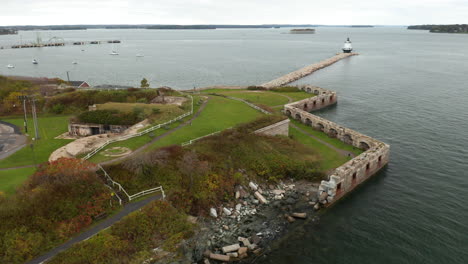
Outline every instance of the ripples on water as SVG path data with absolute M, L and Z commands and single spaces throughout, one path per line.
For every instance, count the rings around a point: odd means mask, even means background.
M 468 263 L 468 165 L 468 89 L 466 83 L 468 72 L 468 35 L 433 34 L 423 31 L 409 31 L 399 28 L 346 29 L 340 28 L 319 28 L 316 35 L 288 35 L 272 30 L 178 31 L 109 31 L 65 32 L 59 33 L 81 39 L 119 38 L 125 41 L 120 47 L 121 56 L 107 56 L 109 46 L 86 47 L 84 54 L 75 47 L 34 50 L 0 50 L 0 63 L 16 63 L 15 73 L 38 75 L 56 75 L 64 78 L 64 69 L 70 69 L 75 79 L 85 79 L 95 83 L 117 82 L 136 85 L 143 75 L 153 83 L 183 88 L 216 84 L 257 84 L 328 57 L 336 52 L 345 38 L 349 35 L 359 55 L 343 61 L 297 82 L 315 85 L 338 91 L 339 105 L 319 113 L 324 117 L 391 144 L 391 161 L 388 167 L 323 215 L 319 224 L 310 224 L 294 229 L 285 240 L 279 241 L 273 246 L 275 250 L 263 263 Z M 40 67 L 35 69 L 30 62 L 33 56 L 39 59 Z M 76 58 L 80 60 L 79 69 L 68 64 Z M 146 54 L 142 61 L 133 57 L 137 53 Z M 1 65 L 0 73 L 4 74 L 8 71 Z M 8 40 L 0 37 L 0 45 Z

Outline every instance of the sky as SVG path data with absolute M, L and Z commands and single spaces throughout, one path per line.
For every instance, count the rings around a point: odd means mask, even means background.
M 48 25 L 81 24 L 316 24 L 339 25 L 400 25 L 423 24 L 453 24 L 468 23 L 468 0 L 318 0 L 0 0 L 0 26 L 17 25 Z

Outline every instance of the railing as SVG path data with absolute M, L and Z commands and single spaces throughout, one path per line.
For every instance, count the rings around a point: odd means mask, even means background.
M 223 131 L 223 130 L 219 131 L 218 131 L 205 135 L 191 140 L 183 143 L 181 145 L 182 147 L 193 144 L 194 142 L 203 138 L 205 138 L 219 133 Z M 228 129 L 230 129 L 229 127 Z
M 142 196 L 160 191 L 162 194 L 163 199 L 165 199 L 165 193 L 162 186 L 142 191 L 136 194 L 130 195 L 127 192 L 122 186 L 121 184 L 113 180 L 107 172 L 103 169 L 101 165 L 97 165 L 103 172 L 105 177 L 109 184 L 113 184 L 111 188 L 114 188 L 114 186 L 117 186 L 119 191 L 124 193 L 127 197 L 128 201 L 131 201 Z M 119 200 L 120 205 L 122 204 L 122 200 L 119 195 L 115 193 L 117 197 Z M 105 185 L 109 187 L 111 186 Z
M 254 104 L 251 103 L 246 100 L 239 98 L 227 96 L 225 97 L 227 98 L 243 102 L 253 108 L 263 113 L 268 115 L 271 114 L 271 113 Z
M 193 98 L 191 95 L 187 95 L 191 98 L 191 109 L 190 111 L 179 116 L 171 120 L 161 124 L 159 124 L 144 130 L 140 132 L 135 134 L 122 136 L 118 138 L 109 140 L 107 141 L 102 145 L 93 150 L 86 155 L 83 159 L 86 160 L 90 158 L 106 147 L 110 144 L 115 142 L 122 141 L 132 138 L 141 136 L 148 133 L 167 125 L 171 124 L 188 116 L 192 114 L 193 114 Z

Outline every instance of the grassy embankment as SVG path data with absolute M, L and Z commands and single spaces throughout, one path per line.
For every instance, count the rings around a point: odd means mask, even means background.
M 28 177 L 29 176 L 33 174 L 35 170 L 35 168 L 22 168 L 18 169 L 15 169 L 3 171 L 0 171 L 0 193 L 4 193 L 6 195 L 10 195 L 14 193 L 17 187 L 21 185 Z
M 336 168 L 340 166 L 352 158 L 341 154 L 306 134 L 303 133 L 290 125 L 290 134 L 294 140 L 296 140 L 309 147 L 316 150 L 322 158 L 322 167 L 324 170 L 328 170 Z M 310 134 L 330 144 L 339 149 L 351 152 L 357 156 L 363 152 L 363 151 L 355 147 L 348 145 L 344 143 L 338 139 L 328 137 L 325 133 L 316 130 L 311 127 L 291 119 L 292 124 L 296 125 L 296 126 Z

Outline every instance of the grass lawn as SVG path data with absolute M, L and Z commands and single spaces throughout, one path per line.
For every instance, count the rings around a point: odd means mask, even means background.
M 156 124 L 163 123 L 183 114 L 187 111 L 182 109 L 178 105 L 160 104 L 155 104 L 133 103 L 122 103 L 111 102 L 103 104 L 96 104 L 98 110 L 118 110 L 124 112 L 132 112 L 136 108 L 140 108 L 144 110 L 145 115 L 150 117 L 151 121 Z M 159 113 L 153 115 L 153 109 L 159 109 Z
M 0 168 L 4 168 L 43 163 L 47 161 L 51 153 L 57 149 L 71 142 L 73 140 L 59 139 L 53 139 L 57 136 L 67 131 L 68 122 L 69 116 L 47 116 L 38 118 L 40 140 L 34 141 L 34 152 L 29 145 L 25 147 L 8 157 L 0 161 Z M 16 118 L 14 119 L 1 119 L 7 122 L 14 124 L 23 129 L 23 118 Z M 28 130 L 30 139 L 35 136 L 32 118 L 28 118 Z
M 250 107 L 242 102 L 215 96 L 211 96 L 206 107 L 197 119 L 193 121 L 192 125 L 187 126 L 158 141 L 151 145 L 150 149 L 154 149 L 165 146 L 182 143 L 211 133 L 229 128 L 241 123 L 245 123 L 253 120 L 264 114 Z
M 113 143 L 109 145 L 89 159 L 90 162 L 98 163 L 113 159 L 117 157 L 109 157 L 102 154 L 104 150 L 115 147 L 126 147 L 132 150 L 134 150 L 144 145 L 149 142 L 155 137 L 159 136 L 171 129 L 176 127 L 187 120 L 191 119 L 194 115 L 190 115 L 181 120 L 173 123 L 164 128 L 164 127 L 161 128 L 147 134 L 143 135 L 139 137 L 132 138 L 127 140 Z M 196 103 L 200 100 L 199 96 L 194 96 L 194 113 L 197 112 L 201 105 Z
M 34 173 L 35 169 L 36 168 L 21 168 L 19 169 L 13 169 L 4 171 L 0 171 L 0 192 L 5 193 L 3 194 L 9 195 L 13 194 L 18 186 L 22 184 L 28 177 Z
M 316 130 L 311 127 L 301 123 L 298 121 L 291 119 L 290 119 L 293 124 L 322 140 L 336 147 L 337 148 L 344 150 L 349 151 L 355 154 L 357 156 L 364 152 L 362 150 L 351 145 L 346 144 L 338 139 L 329 137 L 324 133 L 320 131 Z
M 293 139 L 313 149 L 320 155 L 321 159 L 321 163 L 322 169 L 326 171 L 337 168 L 352 158 L 341 155 L 341 154 L 336 151 L 332 149 L 318 141 L 304 134 L 291 126 L 289 132 Z
M 274 92 L 276 93 L 288 96 L 292 98 L 294 103 L 294 101 L 297 101 L 304 99 L 309 98 L 316 96 L 316 95 L 312 93 L 307 93 L 302 91 L 300 92 Z

